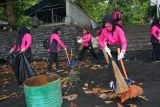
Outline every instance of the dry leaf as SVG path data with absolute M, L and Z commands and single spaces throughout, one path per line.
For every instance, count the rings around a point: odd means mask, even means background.
M 89 88 L 83 87 L 82 88 L 83 90 L 87 90 Z
M 137 105 L 133 104 L 126 104 L 130 107 L 139 107 Z
M 139 83 L 140 86 L 144 85 L 142 84 L 144 83 Z
M 71 107 L 78 107 L 75 103 L 71 103 L 70 106 Z
M 87 87 L 88 87 L 88 83 L 84 83 L 84 86 Z
M 63 97 L 63 98 L 68 100 L 69 101 L 75 100 L 78 96 L 77 94 L 70 94 L 72 95 L 64 96 Z
M 9 99 L 9 96 L 3 95 L 1 96 L 0 97 L 0 101 L 3 100 L 7 99 L 8 97 Z
M 120 107 L 124 107 L 122 104 L 118 103 L 117 102 L 117 106 Z
M 92 94 L 94 92 L 92 91 L 84 91 L 85 94 Z
M 107 95 L 103 93 L 104 94 L 101 94 L 98 96 L 104 100 L 108 98 L 108 96 Z
M 112 103 L 112 101 L 105 101 L 106 104 L 108 104 Z

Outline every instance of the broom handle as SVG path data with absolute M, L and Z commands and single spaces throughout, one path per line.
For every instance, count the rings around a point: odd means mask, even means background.
M 67 51 L 65 51 L 68 61 L 68 64 L 70 64 L 70 62 Z
M 72 60 L 72 47 L 71 50 L 70 61 Z
M 105 59 L 108 65 L 109 64 L 109 60 L 108 55 L 107 53 L 106 55 L 104 49 L 102 49 Z M 99 43 L 98 39 L 96 37 L 97 42 Z M 106 45 L 106 44 L 105 43 L 105 45 Z
M 120 59 L 120 61 L 123 71 L 124 74 L 126 79 L 128 80 L 128 78 L 124 64 L 122 59 Z M 118 56 L 120 53 L 120 48 L 117 48 Z
M 106 62 L 109 63 L 108 56 L 104 49 L 102 49 Z

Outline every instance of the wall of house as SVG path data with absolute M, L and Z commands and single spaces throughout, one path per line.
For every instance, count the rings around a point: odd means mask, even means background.
M 67 23 L 71 23 L 85 25 L 91 26 L 91 19 L 93 23 L 96 24 L 96 22 L 92 20 L 82 9 L 75 4 L 69 0 L 66 0 L 66 17 L 68 18 L 67 22 L 68 21 Z

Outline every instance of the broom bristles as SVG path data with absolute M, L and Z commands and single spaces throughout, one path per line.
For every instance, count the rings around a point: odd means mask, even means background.
M 105 51 L 104 52 L 104 48 L 102 51 L 103 51 L 104 56 L 107 63 L 108 65 L 109 63 L 109 58 Z
M 112 60 L 112 64 L 115 76 L 116 80 L 116 86 L 117 84 L 116 93 L 118 94 L 123 93 L 127 91 L 128 91 L 128 87 L 124 79 L 124 78 L 121 73 L 117 65 L 114 60 Z
M 113 59 L 114 58 L 110 58 L 112 59 L 112 64 L 115 76 L 116 80 L 116 86 L 117 84 L 116 93 L 118 94 L 123 93 L 127 91 L 128 91 L 128 87 L 124 79 L 124 78 L 121 73 L 117 65 Z M 106 52 L 105 52 L 103 48 L 103 53 L 105 57 L 107 63 L 108 61 L 107 62 L 108 59 L 107 58 L 108 56 Z

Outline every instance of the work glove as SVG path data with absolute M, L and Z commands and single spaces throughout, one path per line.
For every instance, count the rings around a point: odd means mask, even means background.
M 81 39 L 77 40 L 77 43 L 82 43 L 83 41 L 84 40 Z
M 106 51 L 108 55 L 111 56 L 111 51 L 107 46 L 103 49 L 105 49 L 105 53 Z
M 118 61 L 124 58 L 124 52 L 121 51 L 119 55 L 118 56 Z
M 10 50 L 9 54 L 10 52 L 10 54 L 14 52 L 11 50 Z
M 114 82 L 112 81 L 110 81 L 109 86 L 110 89 L 113 90 L 114 84 Z
M 21 49 L 20 53 L 23 53 L 27 50 L 24 48 L 22 49 Z
M 67 51 L 67 48 L 64 48 L 64 51 Z

